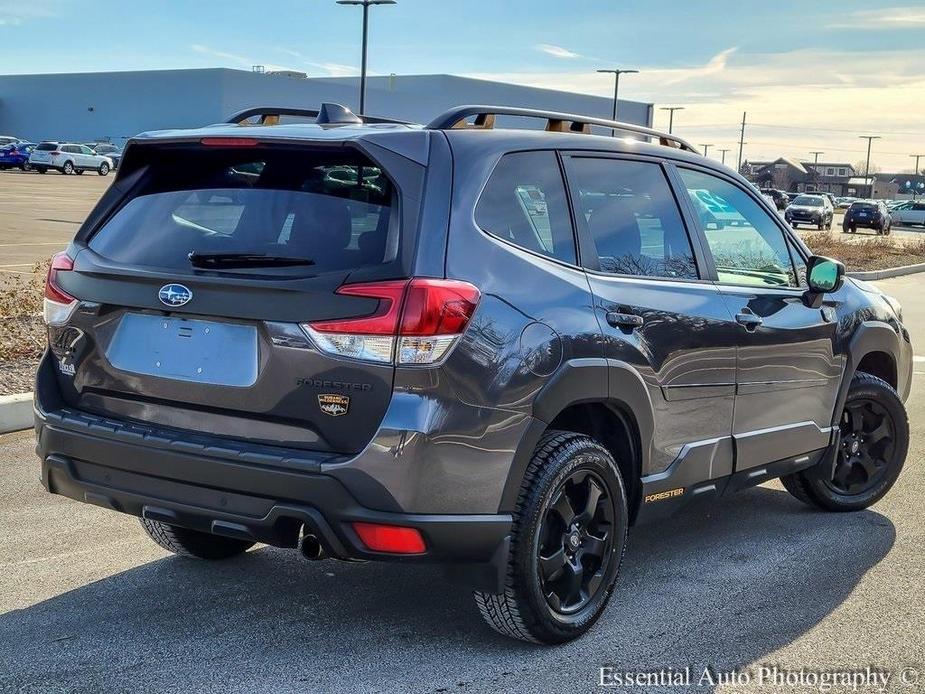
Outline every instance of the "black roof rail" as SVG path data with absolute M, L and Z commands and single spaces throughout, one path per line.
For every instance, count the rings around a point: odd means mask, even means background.
M 233 114 L 227 119 L 225 123 L 244 125 L 249 120 L 255 117 L 260 117 L 259 125 L 269 126 L 279 124 L 281 116 L 292 116 L 315 119 L 324 111 L 344 115 L 344 121 L 337 121 L 327 120 L 328 123 L 337 122 L 358 122 L 352 120 L 348 120 L 344 114 L 349 114 L 356 117 L 361 123 L 378 123 L 411 124 L 405 121 L 373 116 L 353 114 L 349 109 L 341 105 L 324 103 L 320 110 L 289 107 L 279 107 L 265 106 L 248 108 Z
M 547 120 L 546 131 L 570 132 L 590 134 L 590 126 L 594 125 L 633 134 L 641 135 L 657 140 L 659 144 L 699 154 L 700 152 L 684 139 L 674 135 L 646 127 L 628 123 L 590 116 L 516 107 L 481 105 L 466 105 L 453 108 L 443 113 L 428 124 L 425 128 L 437 130 L 458 129 L 493 129 L 496 116 L 514 116 L 543 119 Z M 465 121 L 472 116 L 476 117 L 472 125 Z

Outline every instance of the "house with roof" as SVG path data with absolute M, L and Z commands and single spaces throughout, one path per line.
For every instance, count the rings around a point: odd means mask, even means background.
M 828 192 L 838 196 L 861 196 L 866 194 L 869 189 L 870 182 L 864 183 L 866 179 L 857 177 L 857 173 L 851 164 L 840 162 L 803 162 L 785 157 L 781 157 L 773 161 L 759 161 L 747 162 L 746 176 L 761 188 L 775 188 L 791 192 Z M 861 190 L 867 184 L 867 190 Z

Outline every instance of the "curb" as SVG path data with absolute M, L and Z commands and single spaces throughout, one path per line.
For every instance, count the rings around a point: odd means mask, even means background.
M 33 394 L 32 392 L 0 396 L 0 434 L 28 429 L 33 426 Z
M 847 275 L 854 278 L 867 281 L 877 280 L 908 275 L 920 272 L 925 272 L 925 262 L 917 264 L 886 269 L 873 271 L 864 271 L 848 272 Z

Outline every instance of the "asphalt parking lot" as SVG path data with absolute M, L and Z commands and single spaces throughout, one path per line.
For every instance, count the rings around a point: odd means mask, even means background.
M 47 258 L 67 245 L 93 206 L 114 179 L 112 174 L 104 178 L 91 172 L 78 176 L 64 176 L 55 172 L 44 174 L 0 171 L 0 279 L 6 274 L 29 274 L 35 262 Z
M 595 691 L 603 664 L 638 672 L 662 667 L 754 671 L 763 664 L 791 670 L 846 670 L 870 666 L 893 671 L 890 692 L 925 692 L 925 552 L 923 455 L 925 446 L 925 360 L 918 359 L 909 410 L 913 436 L 904 473 L 891 494 L 867 512 L 841 515 L 818 513 L 800 505 L 775 482 L 726 498 L 716 505 L 691 507 L 668 521 L 632 530 L 623 571 L 614 598 L 597 627 L 575 643 L 551 649 L 508 641 L 485 628 L 467 591 L 445 582 L 437 569 L 301 560 L 295 551 L 259 547 L 231 561 L 212 564 L 172 557 L 148 540 L 135 519 L 44 493 L 30 431 L 0 437 L 0 692 L 199 691 L 254 692 L 482 692 Z M 43 258 L 62 237 L 53 219 L 80 221 L 81 197 L 112 180 L 86 175 L 61 182 L 81 187 L 31 214 L 44 218 L 33 240 L 44 243 Z M 922 274 L 878 283 L 901 300 L 914 343 L 925 355 L 925 302 L 921 295 Z M 707 685 L 695 691 L 816 691 L 768 686 Z M 922 670 L 921 683 L 911 686 L 898 681 L 902 668 Z M 56 176 L 49 174 L 27 184 L 46 187 Z M 12 238 L 8 221 L 3 220 L 1 244 Z M 8 174 L 0 174 L 5 205 Z

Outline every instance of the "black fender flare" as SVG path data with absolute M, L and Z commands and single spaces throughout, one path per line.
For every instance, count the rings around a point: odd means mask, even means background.
M 654 425 L 653 408 L 645 382 L 633 367 L 619 360 L 600 358 L 580 358 L 566 361 L 540 391 L 534 400 L 532 421 L 518 443 L 507 478 L 499 506 L 499 513 L 511 513 L 514 509 L 524 475 L 538 443 L 551 422 L 568 407 L 579 404 L 600 403 L 617 408 L 625 416 L 629 416 L 635 425 L 639 446 L 639 470 L 646 470 L 650 459 Z
M 899 377 L 900 337 L 892 326 L 885 322 L 872 320 L 862 322 L 855 331 L 849 343 L 846 358 L 846 363 L 842 381 L 839 387 L 831 423 L 837 427 L 851 382 L 857 370 L 857 366 L 867 354 L 874 352 L 883 352 L 891 356 L 897 369 L 897 377 Z

